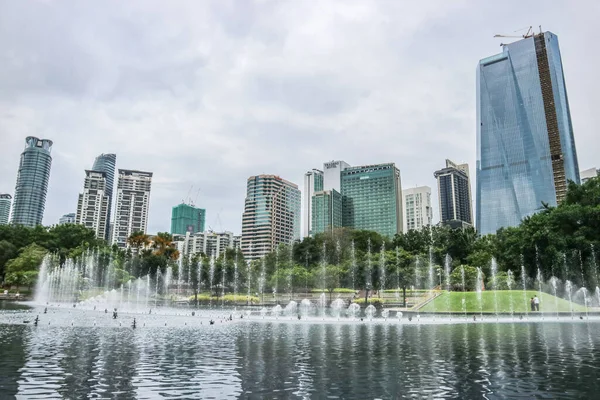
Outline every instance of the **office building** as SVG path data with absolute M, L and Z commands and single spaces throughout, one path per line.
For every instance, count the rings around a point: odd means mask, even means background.
M 403 190 L 403 213 L 404 227 L 403 231 L 407 232 L 410 230 L 419 230 L 426 226 L 432 225 L 433 219 L 433 214 L 431 200 L 431 188 L 427 186 L 423 186 Z
M 68 224 L 72 224 L 76 223 L 76 213 L 69 213 L 61 216 L 58 223 L 59 225 Z
M 116 196 L 115 217 L 113 223 L 112 244 L 116 244 L 122 248 L 127 247 L 127 240 L 132 233 L 140 231 L 146 233 L 147 227 L 149 204 L 152 176 L 152 172 L 146 172 L 133 170 L 119 169 Z
M 344 227 L 361 230 L 372 230 L 390 238 L 403 231 L 402 193 L 400 172 L 393 162 L 384 164 L 348 167 L 341 171 L 342 219 Z
M 250 260 L 259 259 L 276 248 L 281 243 L 288 244 L 300 239 L 301 195 L 297 185 L 274 175 L 259 175 L 248 178 L 244 212 L 242 218 L 242 237 L 241 242 L 242 250 L 246 258 Z
M 458 164 L 446 159 L 446 167 L 435 172 L 433 176 L 437 179 L 438 187 L 440 222 L 453 227 L 462 226 L 472 226 L 472 205 L 469 172 L 468 164 Z
M 79 194 L 76 218 L 75 222 L 82 225 L 94 231 L 97 238 L 106 240 L 108 236 L 106 232 L 108 228 L 108 221 L 107 217 L 109 205 L 109 198 L 106 187 L 107 183 L 107 178 L 105 172 L 101 171 L 86 170 L 85 175 L 83 192 Z
M 592 168 L 585 170 L 580 173 L 581 182 L 582 184 L 588 181 L 589 179 L 600 176 L 600 169 Z
M 335 190 L 341 194 L 341 179 L 342 171 L 351 166 L 344 161 L 339 160 L 337 161 L 331 161 L 324 163 L 323 168 L 323 186 L 321 190 Z
M 499 228 L 519 225 L 522 219 L 535 213 L 543 208 L 543 203 L 554 207 L 565 197 L 568 181 L 579 183 L 579 171 L 567 93 L 557 36 L 549 32 L 544 32 L 504 45 L 502 53 L 480 60 L 477 70 L 477 151 L 476 226 L 481 234 L 495 233 Z
M 203 254 L 209 257 L 218 257 L 223 254 L 224 254 L 227 249 L 240 249 L 240 237 L 233 235 L 233 233 L 228 231 L 220 232 L 206 231 L 208 232 L 199 232 L 193 233 L 189 232 L 183 235 L 173 235 L 175 242 L 183 242 L 179 249 L 182 254 L 188 256 L 196 254 Z
M 313 170 L 306 172 L 304 178 L 304 190 L 303 199 L 304 203 L 303 230 L 303 236 L 306 237 L 311 235 L 312 219 L 312 197 L 315 192 L 323 191 L 323 172 L 317 169 L 313 169 Z
M 52 159 L 51 155 L 52 141 L 47 139 L 40 139 L 30 136 L 26 138 L 26 144 L 25 149 L 21 155 L 13 203 L 12 218 L 11 222 L 15 224 L 33 227 L 42 223 Z
M 10 194 L 0 193 L 0 225 L 4 225 L 8 224 L 9 220 L 11 205 L 11 201 L 12 197 Z
M 108 198 L 108 204 L 106 216 L 106 230 L 105 239 L 110 242 L 112 219 L 112 208 L 113 196 L 114 180 L 116 164 L 116 154 L 102 154 L 95 158 L 92 170 L 97 171 L 104 172 L 105 176 L 105 193 Z
M 206 213 L 205 209 L 201 209 L 189 204 L 182 203 L 172 208 L 171 227 L 171 234 L 185 235 L 188 232 L 193 233 L 205 231 L 205 223 Z
M 311 235 L 326 232 L 330 232 L 337 228 L 342 227 L 342 195 L 337 191 L 333 189 L 332 190 L 328 190 L 316 192 L 312 197 L 312 230 Z

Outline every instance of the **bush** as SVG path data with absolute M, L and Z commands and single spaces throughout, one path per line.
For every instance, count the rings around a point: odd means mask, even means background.
M 358 290 L 355 290 L 347 288 L 335 288 L 333 291 L 333 293 L 354 293 Z M 311 289 L 311 293 L 322 293 L 323 291 L 323 289 Z M 329 292 L 326 288 L 325 292 L 327 293 Z
M 368 299 L 367 304 L 372 304 L 375 306 L 381 305 L 387 301 L 387 300 L 383 298 L 373 297 Z M 365 298 L 358 298 L 353 300 L 353 303 L 355 303 L 363 305 L 365 304 Z
M 477 288 L 477 282 L 478 272 L 477 268 L 470 266 L 466 265 L 462 265 L 455 268 L 452 272 L 450 276 L 450 280 L 451 286 L 453 291 L 463 291 L 462 274 L 462 269 L 464 268 L 465 283 L 464 290 L 467 291 L 475 291 Z M 483 271 L 481 274 L 482 278 L 485 278 Z

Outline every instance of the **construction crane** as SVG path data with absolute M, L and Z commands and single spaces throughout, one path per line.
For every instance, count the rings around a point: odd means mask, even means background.
M 522 35 L 508 35 L 498 34 L 494 35 L 495 39 L 496 37 L 507 38 L 521 38 L 523 39 L 528 38 L 534 36 L 534 34 L 532 26 L 529 26 L 529 27 L 526 33 Z M 515 33 L 523 30 L 527 28 L 523 28 L 513 32 L 514 33 Z M 504 46 L 506 44 L 501 42 L 500 46 Z M 541 30 L 541 25 L 540 27 L 540 32 Z

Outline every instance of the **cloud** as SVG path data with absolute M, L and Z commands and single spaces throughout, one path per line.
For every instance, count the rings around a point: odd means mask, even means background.
M 401 168 L 403 186 L 428 185 L 435 189 L 434 171 L 444 165 L 445 158 L 469 162 L 474 177 L 475 149 L 475 67 L 479 59 L 500 51 L 494 33 L 506 33 L 538 21 L 559 36 L 581 168 L 598 166 L 595 111 L 600 105 L 593 93 L 600 91 L 595 75 L 598 55 L 588 50 L 600 40 L 591 20 L 600 10 L 595 1 L 583 1 L 573 8 L 566 2 L 506 2 L 501 5 L 475 1 L 396 2 L 392 1 L 218 1 L 194 2 L 132 1 L 128 2 L 28 1 L 0 3 L 0 171 L 0 192 L 13 193 L 19 156 L 28 134 L 54 140 L 52 171 L 44 223 L 54 224 L 62 214 L 75 211 L 86 168 L 90 168 L 96 155 L 105 152 L 117 153 L 117 167 L 153 171 L 154 175 L 150 209 L 149 232 L 169 230 L 170 208 L 189 196 L 207 210 L 207 222 L 214 228 L 240 232 L 247 177 L 261 173 L 277 174 L 301 186 L 304 172 L 332 159 L 342 159 L 354 165 L 393 161 Z

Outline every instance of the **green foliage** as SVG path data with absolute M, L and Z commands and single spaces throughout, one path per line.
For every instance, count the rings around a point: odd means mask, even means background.
M 367 304 L 372 304 L 376 306 L 384 303 L 389 299 L 376 297 L 372 297 L 367 300 Z M 357 298 L 353 300 L 353 303 L 355 303 L 363 305 L 365 304 L 365 298 Z
M 31 244 L 23 249 L 17 257 L 9 261 L 6 265 L 6 269 L 5 282 L 10 285 L 31 287 L 35 282 L 38 273 L 38 269 L 47 251 L 41 247 L 35 244 Z
M 477 268 L 467 265 L 462 265 L 457 267 L 452 271 L 450 275 L 450 279 L 451 289 L 454 291 L 463 291 L 463 281 L 462 277 L 464 268 L 464 282 L 465 280 L 464 289 L 466 291 L 472 291 L 476 290 L 478 281 L 477 283 L 478 273 Z

